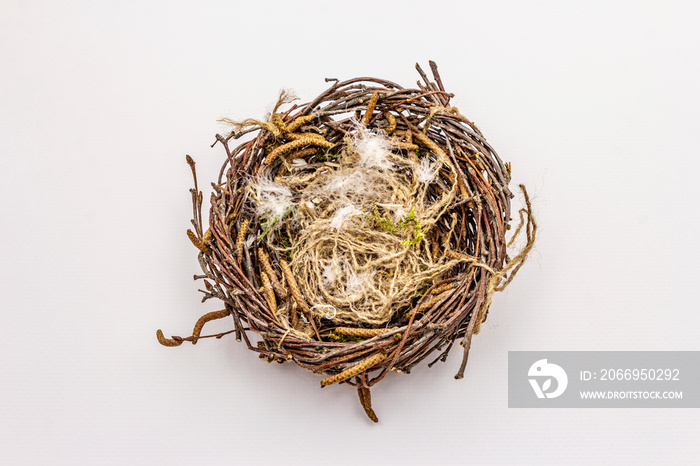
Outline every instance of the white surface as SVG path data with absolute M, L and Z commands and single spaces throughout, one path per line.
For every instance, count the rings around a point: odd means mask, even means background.
M 197 2 L 0 2 L 0 140 L 1 148 L 0 219 L 0 464 L 348 464 L 360 462 L 395 464 L 538 464 L 589 463 L 690 464 L 698 454 L 698 410 L 519 410 L 507 408 L 507 350 L 697 350 L 700 320 L 694 287 L 698 281 L 698 126 L 700 114 L 698 2 L 451 2 Z M 213 303 L 202 304 L 191 276 L 199 270 L 186 234 L 191 213 L 186 152 L 196 158 L 202 181 L 213 180 L 224 157 L 221 147 L 209 148 L 221 117 L 262 117 L 281 87 L 291 87 L 308 100 L 327 87 L 323 77 L 379 76 L 410 86 L 418 79 L 412 64 L 434 59 L 461 112 L 475 121 L 504 160 L 513 162 L 514 184 L 525 182 L 533 196 L 540 232 L 536 250 L 511 287 L 494 300 L 488 324 L 474 342 L 465 380 L 453 380 L 461 355 L 455 350 L 446 364 L 418 368 L 408 377 L 393 373 L 372 391 L 380 425 L 368 423 L 351 388 L 340 386 L 319 390 L 319 378 L 292 365 L 267 365 L 231 338 L 168 350 L 155 342 L 155 329 L 182 336 Z

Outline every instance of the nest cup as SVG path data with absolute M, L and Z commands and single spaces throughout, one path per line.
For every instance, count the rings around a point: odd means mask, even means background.
M 158 340 L 167 347 L 232 333 L 268 362 L 290 362 L 324 376 L 321 387 L 339 382 L 355 386 L 366 414 L 376 422 L 369 389 L 391 370 L 406 373 L 426 358 L 444 361 L 456 340 L 461 340 L 463 359 L 456 378 L 463 377 L 471 340 L 486 319 L 493 293 L 502 290 L 516 274 L 534 243 L 536 227 L 524 187 L 525 207 L 520 210 L 520 222 L 511 242 L 521 233 L 526 237 L 525 246 L 511 260 L 505 236 L 511 221 L 510 164 L 504 164 L 473 122 L 453 107 L 434 63 L 430 62 L 433 81 L 416 65 L 422 80 L 411 90 L 390 81 L 366 77 L 332 82 L 331 87 L 307 104 L 292 104 L 291 96 L 283 92 L 267 120 L 226 121 L 235 129 L 227 136 L 216 135 L 227 156 L 213 191 L 208 225 L 202 224 L 202 203 L 193 160 L 187 157 L 195 179 L 193 194 L 194 230 L 187 233 L 199 251 L 205 299 L 218 298 L 226 307 L 201 317 L 190 337 L 165 338 L 159 329 Z M 234 329 L 223 334 L 202 336 L 200 331 L 208 320 L 231 317 Z M 231 148 L 239 137 L 248 141 Z

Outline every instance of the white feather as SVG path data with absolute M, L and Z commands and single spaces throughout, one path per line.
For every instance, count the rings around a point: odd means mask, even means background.
M 417 180 L 422 183 L 429 183 L 433 181 L 437 173 L 437 163 L 431 164 L 427 157 L 423 157 L 420 161 L 420 163 L 415 173 Z
M 290 211 L 293 205 L 292 198 L 292 193 L 289 187 L 283 184 L 274 182 L 267 178 L 258 178 L 251 185 L 256 203 L 256 210 L 259 216 L 269 216 L 273 218 L 281 219 L 286 214 Z
M 335 265 L 332 263 L 328 263 L 324 265 L 323 271 L 323 275 L 324 285 L 328 286 L 335 282 L 336 276 Z
M 361 127 L 359 127 L 354 139 L 354 146 L 359 157 L 359 161 L 360 165 L 366 168 L 375 168 L 381 170 L 386 170 L 394 166 L 387 156 L 391 149 L 391 145 L 387 139 L 383 136 L 375 134 Z
M 347 205 L 337 209 L 335 214 L 331 220 L 330 225 L 331 230 L 339 230 L 347 220 L 351 217 L 355 215 L 361 215 L 362 211 L 351 205 Z
M 357 295 L 362 295 L 365 293 L 366 283 L 370 277 L 370 275 L 366 273 L 362 273 L 358 274 L 353 269 L 349 269 L 347 274 L 346 285 L 346 294 L 350 296 Z

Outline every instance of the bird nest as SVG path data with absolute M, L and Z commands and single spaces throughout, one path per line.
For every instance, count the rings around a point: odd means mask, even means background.
M 446 93 L 434 62 L 430 62 L 434 83 L 417 64 L 422 80 L 415 89 L 406 89 L 390 81 L 366 77 L 334 82 L 329 89 L 307 104 L 297 105 L 291 95 L 284 91 L 267 120 L 225 121 L 234 127 L 227 137 L 216 135 L 226 152 L 226 160 L 213 189 L 208 226 L 201 221 L 202 194 L 198 187 L 194 161 L 187 157 L 193 173 L 194 229 L 187 234 L 200 252 L 204 299 L 218 298 L 226 308 L 205 315 L 196 323 L 192 336 L 165 338 L 159 329 L 157 336 L 162 345 L 171 346 L 232 333 L 268 362 L 290 362 L 324 376 L 321 387 L 338 382 L 356 386 L 362 406 L 373 421 L 377 419 L 371 406 L 369 389 L 391 370 L 406 373 L 431 355 L 444 362 L 455 341 L 461 340 L 463 359 L 456 378 L 463 378 L 471 339 L 486 319 L 493 293 L 506 287 L 532 247 L 536 228 L 524 188 L 525 204 L 513 240 L 522 231 L 526 237 L 525 247 L 512 259 L 508 258 L 506 236 L 511 220 L 510 164 L 504 164 L 476 126 L 449 104 L 453 94 Z M 206 321 L 230 316 L 234 330 L 216 335 L 200 335 Z M 249 140 L 232 149 L 231 141 L 244 137 Z

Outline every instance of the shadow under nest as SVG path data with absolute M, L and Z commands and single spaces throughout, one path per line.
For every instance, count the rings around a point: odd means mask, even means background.
M 475 125 L 449 104 L 453 94 L 446 93 L 434 62 L 430 62 L 434 82 L 416 65 L 423 81 L 416 89 L 406 89 L 391 81 L 366 77 L 334 82 L 331 87 L 308 104 L 292 105 L 284 92 L 267 121 L 231 122 L 235 130 L 226 137 L 217 135 L 217 140 L 225 149 L 227 158 L 213 190 L 208 226 L 202 224 L 202 199 L 192 158 L 187 157 L 195 179 L 193 194 L 194 230 L 187 233 L 199 251 L 205 299 L 219 298 L 226 309 L 206 314 L 198 321 L 191 337 L 165 338 L 159 329 L 158 340 L 166 346 L 177 346 L 186 341 L 196 342 L 206 321 L 231 316 L 235 329 L 212 337 L 233 333 L 268 362 L 292 362 L 313 372 L 326 375 L 321 387 L 338 382 L 356 386 L 361 404 L 370 418 L 377 422 L 368 390 L 391 370 L 406 373 L 429 356 L 444 361 L 457 340 L 461 340 L 463 359 L 456 378 L 463 378 L 471 339 L 486 319 L 493 292 L 502 290 L 517 272 L 532 245 L 536 228 L 525 189 L 526 208 L 520 211 L 520 224 L 527 237 L 527 246 L 512 260 L 507 256 L 506 232 L 510 227 L 510 165 L 503 163 Z M 244 135 L 251 139 L 231 149 L 230 143 Z M 250 330 L 262 339 L 254 345 L 249 338 Z

